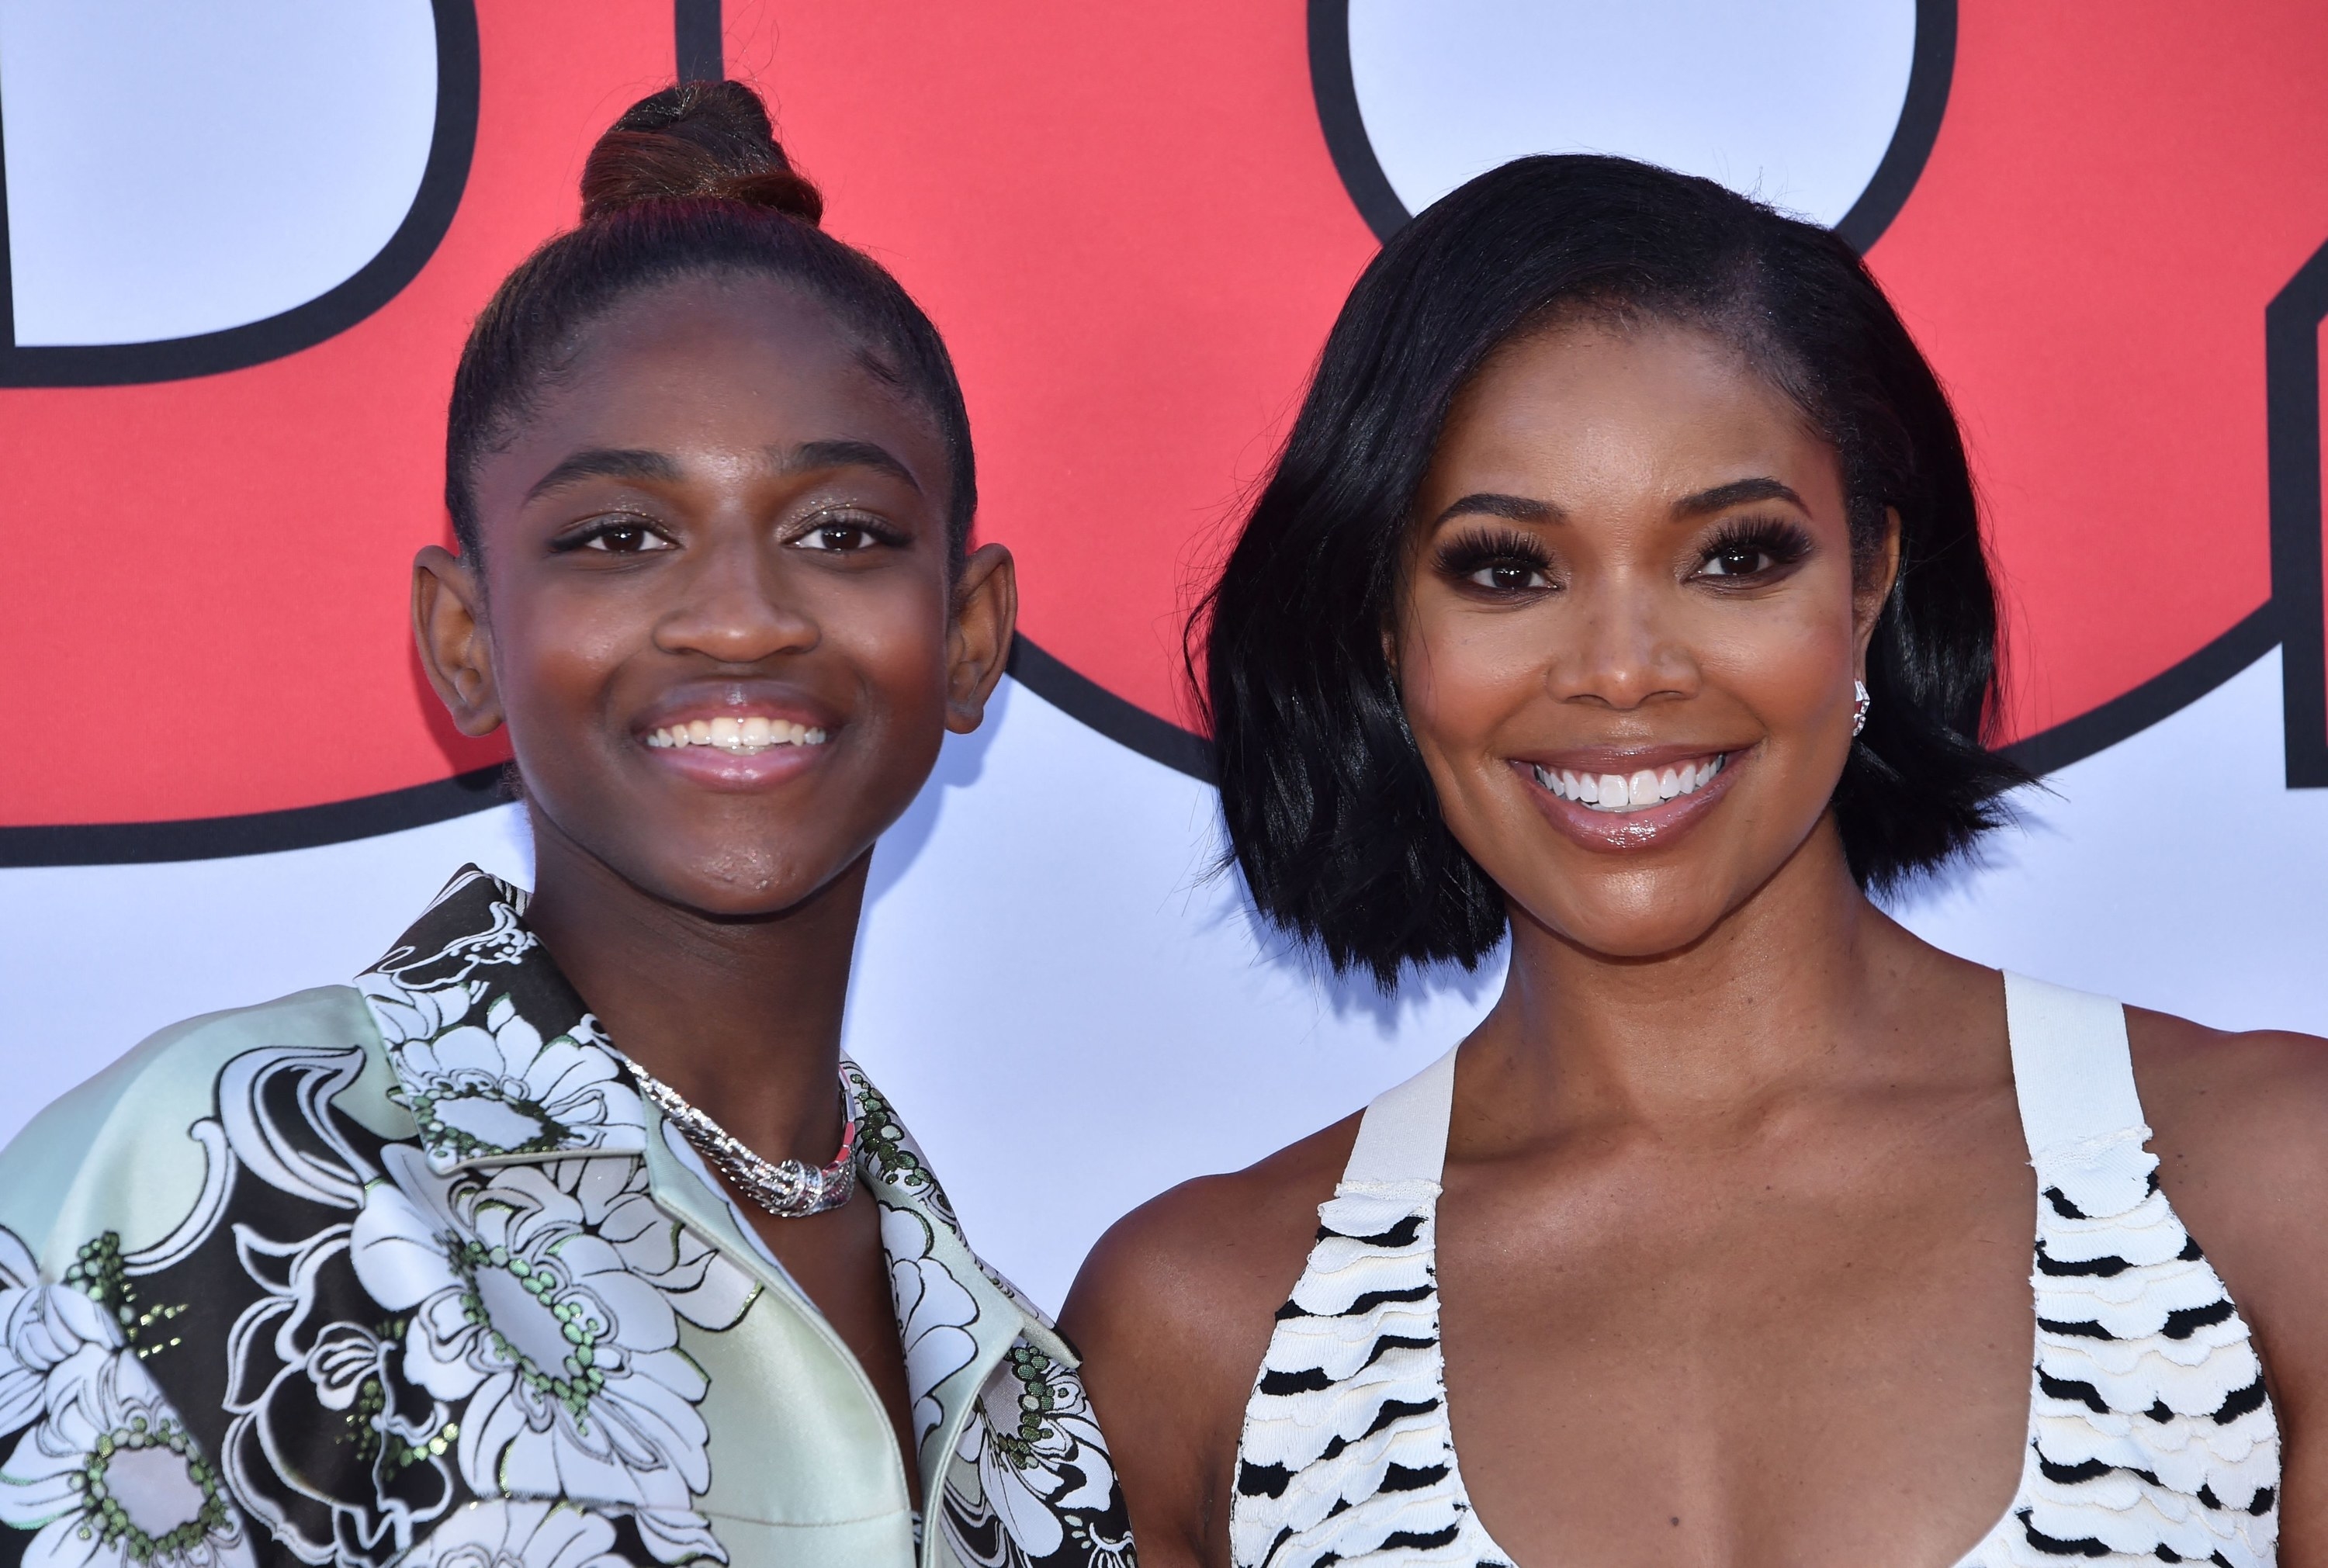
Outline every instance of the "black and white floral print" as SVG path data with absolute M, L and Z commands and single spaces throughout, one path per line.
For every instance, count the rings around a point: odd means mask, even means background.
M 418 1122 L 418 1139 L 435 1169 L 448 1170 L 463 1161 L 507 1160 L 548 1152 L 643 1153 L 645 1124 L 637 1094 L 590 1017 L 522 923 L 522 895 L 471 867 L 457 876 L 404 942 L 358 981 L 400 1081 L 397 1094 Z
M 0 1524 L 30 1533 L 19 1561 L 44 1568 L 117 1568 L 130 1564 L 173 1568 L 243 1568 L 254 1561 L 243 1523 L 212 1465 L 132 1348 L 116 1315 L 81 1289 L 39 1282 L 32 1256 L 19 1237 L 0 1230 L 0 1436 L 17 1434 L 0 1470 Z
M 1018 1567 L 1065 1560 L 1103 1568 L 1131 1568 L 1131 1545 L 1111 1460 L 1079 1378 L 1052 1355 L 1022 1341 L 980 1394 L 979 1419 L 966 1427 L 955 1451 L 962 1467 L 975 1475 L 975 1487 L 949 1485 L 946 1526 L 965 1562 Z
M 710 1375 L 686 1337 L 736 1332 L 765 1289 L 753 1271 L 657 1201 L 645 1157 L 650 1122 L 622 1062 L 523 923 L 523 896 L 471 868 L 356 987 L 380 1042 L 299 1041 L 239 1051 L 211 1079 L 206 1113 L 163 1131 L 191 1135 L 208 1169 L 185 1215 L 141 1252 L 103 1229 L 45 1278 L 24 1238 L 0 1230 L 0 1562 L 95 1568 L 258 1568 L 262 1562 L 364 1568 L 574 1568 L 737 1562 L 703 1501 L 716 1483 Z M 951 1433 L 942 1503 L 960 1561 L 1067 1568 L 1129 1563 L 1122 1506 L 1098 1432 L 1047 1322 L 977 1263 L 934 1176 L 887 1102 L 852 1063 L 843 1075 L 865 1129 L 863 1176 L 878 1199 L 919 1446 Z M 352 1085 L 384 1070 L 392 1083 L 368 1118 L 346 1110 Z
M 934 1253 L 935 1229 L 933 1220 L 911 1208 L 884 1205 L 881 1218 L 882 1239 L 889 1271 L 892 1300 L 905 1357 L 916 1447 L 925 1441 L 941 1422 L 944 1413 L 935 1391 L 977 1357 L 977 1342 L 969 1330 L 980 1313 L 976 1301 Z
M 496 1499 L 470 1504 L 436 1528 L 403 1562 L 403 1568 L 628 1568 L 624 1558 L 614 1551 L 615 1530 L 602 1516 L 565 1503 Z
M 1079 1378 L 1059 1353 L 1065 1346 L 1047 1334 L 1043 1346 L 1021 1335 L 981 1389 L 954 1445 L 940 1514 L 944 1535 L 962 1562 L 984 1568 L 1025 1568 L 1069 1563 L 1096 1568 L 1129 1568 L 1133 1562 L 1129 1527 L 1113 1468 Z M 975 1300 L 937 1255 L 938 1226 L 963 1243 L 958 1220 L 925 1159 L 890 1104 L 854 1063 L 843 1061 L 843 1078 L 857 1116 L 866 1178 L 883 1208 L 883 1236 L 891 1268 L 893 1300 L 905 1347 L 917 1443 L 936 1425 L 934 1391 L 970 1360 Z M 1027 1318 L 1048 1329 L 1048 1318 L 962 1244 L 962 1255 Z
M 661 1215 L 648 1196 L 640 1161 L 579 1159 L 437 1177 L 408 1146 L 390 1146 L 382 1156 L 392 1179 L 373 1185 L 352 1230 L 352 1267 L 372 1299 L 408 1323 L 402 1344 L 405 1376 L 461 1413 L 456 1430 L 429 1435 L 432 1456 L 452 1443 L 465 1485 L 480 1497 L 503 1488 L 534 1496 L 572 1495 L 624 1507 L 661 1562 L 722 1554 L 690 1498 L 709 1488 L 708 1429 L 697 1407 L 707 1391 L 704 1375 L 677 1346 L 679 1318 L 722 1329 L 739 1319 L 756 1291 L 748 1278 Z

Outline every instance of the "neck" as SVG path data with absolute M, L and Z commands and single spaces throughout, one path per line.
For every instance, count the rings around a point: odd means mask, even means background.
M 870 850 L 802 903 L 771 915 L 739 919 L 708 915 L 644 892 L 575 843 L 536 812 L 536 885 L 526 922 L 619 1048 L 765 1159 L 821 1165 L 833 1158 L 843 1131 L 837 1076 L 842 1018 Z
M 1511 966 L 1503 996 L 1478 1032 L 1471 1104 L 1494 1107 L 1488 1141 L 1519 1142 L 1585 1126 L 1648 1126 L 1673 1136 L 1723 1139 L 1742 1135 L 1804 1096 L 1905 1087 L 1919 1079 L 1983 1071 L 1989 1064 L 1976 1051 L 1945 1061 L 1917 1056 L 1913 1044 L 1956 992 L 1936 983 L 1947 970 L 1967 967 L 1924 945 L 1871 904 L 1851 878 L 1832 826 L 1817 830 L 1781 870 L 1704 936 L 1680 951 L 1648 958 L 1614 958 L 1592 952 L 1515 911 Z

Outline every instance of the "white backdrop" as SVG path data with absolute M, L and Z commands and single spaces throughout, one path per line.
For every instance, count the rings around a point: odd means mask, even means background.
M 1054 1306 L 1094 1237 L 1122 1210 L 1187 1175 L 1237 1166 L 1354 1108 L 1453 1041 L 1493 1000 L 1497 973 L 1430 975 L 1386 1002 L 1362 981 L 1333 982 L 1258 932 L 1234 879 L 1211 874 L 1219 842 L 1209 789 L 1084 725 L 1030 688 L 1006 681 L 984 731 L 949 741 L 935 778 L 878 852 L 846 1041 L 906 1112 L 989 1257 Z M 308 300 L 363 266 L 412 201 L 436 83 L 421 0 L 355 0 L 327 12 L 276 0 L 0 0 L 0 79 L 16 343 L 131 343 L 235 326 Z M 1704 172 L 1832 223 L 1852 210 L 1887 153 L 1909 89 L 1917 13 L 1905 0 L 1790 0 L 1746 8 L 1712 0 L 1604 6 L 1531 0 L 1353 0 L 1347 12 L 1351 89 L 1384 176 L 1407 210 L 1514 153 L 1584 146 L 1634 153 Z M 1948 949 L 2224 1026 L 2328 1028 L 2319 959 L 2328 934 L 2328 794 L 2284 787 L 2281 654 L 2269 651 L 2192 703 L 2050 777 L 1977 865 L 1913 893 L 1898 913 Z M 0 1136 L 146 1033 L 178 1018 L 347 978 L 371 960 L 465 859 L 523 882 L 530 859 L 522 821 L 506 805 L 380 837 L 225 859 L 0 869 Z M 279 167 L 253 186 L 245 164 L 139 159 L 224 110 L 253 114 L 272 108 L 324 126 L 316 163 Z M 1005 1103 L 1034 1092 L 1051 1111 L 1036 1132 Z M 13 538 L 57 520 L 0 514 Z
M 1233 880 L 1206 877 L 1218 841 L 1209 791 L 1096 735 L 1008 682 L 983 732 L 951 741 L 928 790 L 880 848 L 855 975 L 846 1043 L 905 1109 L 985 1252 L 1037 1297 L 1056 1305 L 1089 1244 L 1119 1213 L 1182 1178 L 1239 1166 L 1348 1112 L 1456 1040 L 1493 999 L 1498 972 L 1434 977 L 1385 1005 L 1365 982 L 1323 983 L 1308 964 L 1261 942 Z M 2024 803 L 2027 823 L 1992 840 L 1989 869 L 1956 877 L 1901 904 L 1909 925 L 1950 950 L 2230 1028 L 2294 1027 L 2328 1034 L 2320 889 L 2328 884 L 2328 796 L 2278 788 L 2276 658 L 2267 658 L 2210 696 L 2124 744 L 2061 771 Z M 6 996 L 0 1135 L 126 1046 L 176 1018 L 348 977 L 370 962 L 465 857 L 523 881 L 529 850 L 513 807 L 378 840 L 224 861 L 0 871 L 0 995 Z M 2168 809 L 2166 781 L 2187 777 L 2196 758 L 2221 785 L 2205 813 Z M 1037 1087 L 1053 1112 L 1035 1138 L 1004 1107 Z

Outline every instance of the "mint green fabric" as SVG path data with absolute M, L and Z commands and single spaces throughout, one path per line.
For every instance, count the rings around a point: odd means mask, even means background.
M 173 1026 L 47 1109 L 0 1156 L 0 1564 L 433 1564 L 440 1560 L 578 1568 L 622 1563 L 1122 1568 L 1132 1557 L 1115 1478 L 1067 1349 L 1041 1314 L 977 1259 L 896 1111 L 852 1063 L 842 1076 L 860 1126 L 859 1176 L 878 1205 L 907 1372 L 927 1528 L 915 1516 L 893 1429 L 861 1368 L 652 1104 L 523 922 L 523 895 L 470 868 L 373 970 L 343 985 Z

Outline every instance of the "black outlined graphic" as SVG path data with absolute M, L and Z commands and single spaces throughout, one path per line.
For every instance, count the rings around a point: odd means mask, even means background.
M 271 317 L 218 331 L 157 342 L 87 345 L 17 345 L 14 341 L 4 171 L 0 171 L 0 387 L 88 387 L 170 381 L 241 369 L 297 353 L 354 326 L 392 300 L 426 266 L 447 230 L 465 189 L 474 148 L 479 99 L 479 42 L 473 0 L 432 0 L 437 54 L 437 95 L 430 149 L 413 202 L 392 237 L 364 266 L 325 293 Z
M 2328 637 L 2323 636 L 2323 568 L 2319 330 L 2328 313 L 2328 245 L 2322 246 L 2276 296 L 2265 312 L 2272 600 L 2277 638 L 2282 642 L 2286 781 L 2288 788 L 2328 788 Z
M 1862 253 L 1873 246 L 1900 211 L 1920 175 L 1940 130 L 1954 71 L 1957 26 L 1956 0 L 1918 0 L 1910 81 L 1892 136 L 1866 187 L 1835 230 Z M 1379 239 L 1385 239 L 1412 218 L 1379 165 L 1357 105 L 1349 52 L 1348 0 L 1310 0 L 1308 36 L 1313 94 L 1328 146 L 1351 201 Z

